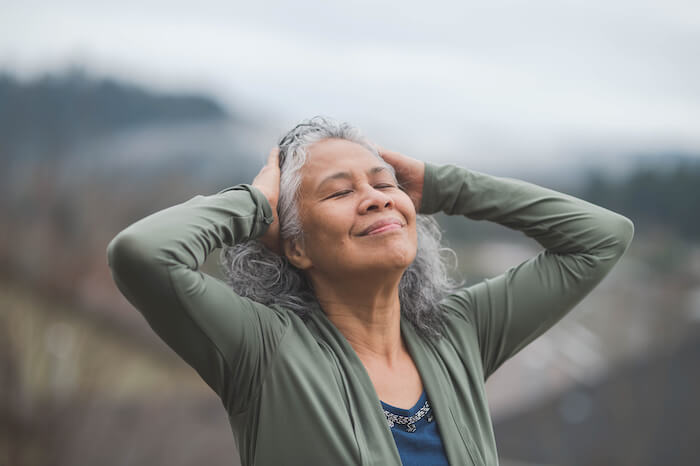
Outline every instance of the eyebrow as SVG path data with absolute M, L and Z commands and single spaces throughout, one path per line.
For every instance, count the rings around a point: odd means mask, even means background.
M 330 181 L 340 179 L 351 179 L 352 177 L 351 173 L 347 171 L 338 172 L 328 176 L 321 181 L 318 186 L 317 190 L 320 190 L 324 184 Z M 366 171 L 368 175 L 374 175 L 384 171 L 388 171 L 388 167 L 384 166 L 376 166 Z

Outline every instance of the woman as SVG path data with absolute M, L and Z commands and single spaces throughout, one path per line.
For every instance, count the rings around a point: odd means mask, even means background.
M 562 318 L 604 278 L 625 252 L 633 236 L 633 224 L 628 218 L 562 193 L 514 179 L 496 177 L 451 165 L 437 166 L 372 146 L 351 126 L 316 117 L 297 126 L 280 141 L 251 185 L 238 185 L 209 196 L 200 196 L 146 217 L 121 232 L 108 246 L 108 260 L 119 289 L 144 315 L 157 334 L 200 374 L 224 402 L 243 465 L 385 465 L 416 464 L 490 465 L 499 463 L 483 383 L 500 365 Z M 441 212 L 492 221 L 520 231 L 539 242 L 546 250 L 499 276 L 449 292 L 433 223 L 417 215 Z M 224 246 L 229 285 L 198 271 L 209 253 Z

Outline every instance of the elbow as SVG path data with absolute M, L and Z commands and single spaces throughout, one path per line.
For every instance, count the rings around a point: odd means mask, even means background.
M 109 243 L 106 250 L 108 266 L 113 269 L 120 262 L 123 257 L 131 255 L 131 251 L 133 250 L 133 241 L 126 235 L 123 232 L 116 235 Z
M 107 247 L 107 262 L 115 278 L 133 275 L 135 271 L 141 268 L 145 259 L 148 255 L 145 246 L 140 238 L 132 234 L 125 230 L 121 232 L 110 241 Z
M 616 224 L 614 231 L 614 235 L 617 240 L 617 249 L 620 256 L 624 254 L 633 240 L 635 229 L 634 223 L 627 217 L 618 214 L 619 220 Z

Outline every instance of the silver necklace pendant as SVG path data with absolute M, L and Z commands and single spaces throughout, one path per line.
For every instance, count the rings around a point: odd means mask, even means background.
M 427 400 L 422 408 L 412 416 L 408 417 L 404 416 L 400 416 L 385 410 L 384 411 L 389 428 L 393 428 L 397 424 L 404 425 L 407 433 L 411 433 L 416 432 L 417 428 L 416 423 L 425 416 L 427 415 L 427 422 L 431 422 L 434 420 L 432 411 L 429 403 Z

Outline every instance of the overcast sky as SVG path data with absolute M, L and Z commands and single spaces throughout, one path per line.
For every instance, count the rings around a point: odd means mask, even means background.
M 382 143 L 440 160 L 471 157 L 509 163 L 557 163 L 560 159 L 593 150 L 613 153 L 627 151 L 682 150 L 700 153 L 700 3 L 694 0 L 576 0 L 461 2 L 405 0 L 401 2 L 364 1 L 215 1 L 183 2 L 154 0 L 127 2 L 0 0 L 0 67 L 28 77 L 76 62 L 98 73 L 118 76 L 164 89 L 192 89 L 208 91 L 230 107 L 272 116 L 281 128 L 318 113 L 355 122 Z

